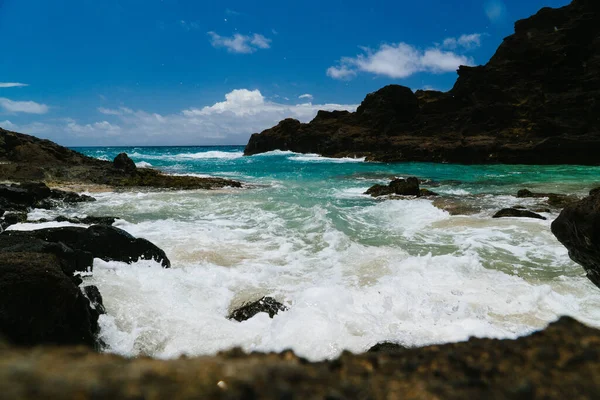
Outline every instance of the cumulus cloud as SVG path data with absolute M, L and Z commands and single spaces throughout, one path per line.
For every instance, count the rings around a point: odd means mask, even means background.
M 299 98 L 300 99 L 312 100 L 313 98 L 314 97 L 310 94 L 302 94 L 304 95 L 300 95 Z
M 25 87 L 30 85 L 22 83 L 16 82 L 0 82 L 0 88 L 4 88 L 21 87 Z
M 418 72 L 440 73 L 453 72 L 461 65 L 473 65 L 474 61 L 471 57 L 461 54 L 457 51 L 451 51 L 459 47 L 463 50 L 475 48 L 480 45 L 481 35 L 477 34 L 463 35 L 458 38 L 448 38 L 440 45 L 423 50 L 406 43 L 382 44 L 378 49 L 362 48 L 363 52 L 354 57 L 344 57 L 339 60 L 338 64 L 327 69 L 327 75 L 335 79 L 345 80 L 354 78 L 359 72 L 363 72 L 390 77 L 395 79 L 406 78 Z
M 15 101 L 5 98 L 0 98 L 0 108 L 1 108 L 10 113 L 23 113 L 40 114 L 44 114 L 48 112 L 49 108 L 47 105 L 38 103 L 31 101 Z
M 469 50 L 477 48 L 481 46 L 481 37 L 482 35 L 478 33 L 472 34 L 464 34 L 457 38 L 451 37 L 444 40 L 441 46 L 446 49 L 454 50 L 460 47 L 464 49 Z
M 260 49 L 269 49 L 272 40 L 260 34 L 254 34 L 251 36 L 236 34 L 230 37 L 221 36 L 212 31 L 207 33 L 210 37 L 212 46 L 216 48 L 226 48 L 228 52 L 235 53 L 248 54 L 253 53 Z
M 45 125 L 20 125 L 5 121 L 4 128 L 27 133 L 42 134 L 67 145 L 168 145 L 245 144 L 251 133 L 259 132 L 276 124 L 281 120 L 289 117 L 298 119 L 303 122 L 308 122 L 315 116 L 318 110 L 348 110 L 353 111 L 357 108 L 357 104 L 313 104 L 309 102 L 300 104 L 283 104 L 267 100 L 259 90 L 237 89 L 226 94 L 224 100 L 204 107 L 188 108 L 174 114 L 162 114 L 123 107 L 113 109 L 107 108 L 96 109 L 103 117 L 97 122 L 83 123 L 74 119 L 51 121 Z

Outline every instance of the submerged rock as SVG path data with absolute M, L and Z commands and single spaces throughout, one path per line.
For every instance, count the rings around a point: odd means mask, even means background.
M 1 252 L 0 257 L 0 334 L 13 343 L 27 346 L 43 344 L 97 346 L 96 335 L 99 331 L 97 311 L 92 307 L 75 282 L 63 271 L 61 261 L 57 255 L 43 252 Z
M 533 218 L 537 219 L 546 220 L 547 218 L 533 212 L 527 210 L 516 208 L 508 208 L 498 211 L 492 218 L 514 217 L 527 218 Z
M 600 191 L 592 191 L 593 194 L 580 201 L 567 206 L 563 209 L 558 218 L 552 223 L 551 228 L 552 232 L 557 238 L 569 251 L 569 255 L 571 259 L 583 266 L 587 274 L 587 276 L 596 286 L 600 287 Z
M 460 215 L 472 215 L 481 212 L 481 207 L 474 203 L 472 199 L 468 199 L 461 197 L 443 197 L 441 198 L 437 198 L 433 201 L 432 205 L 444 211 L 448 212 L 451 216 Z
M 233 319 L 239 322 L 245 321 L 262 312 L 268 313 L 270 318 L 272 318 L 280 311 L 285 311 L 288 309 L 283 304 L 270 297 L 263 297 L 256 301 L 244 304 L 239 308 L 233 311 L 227 318 L 229 319 Z
M 559 208 L 563 208 L 566 206 L 579 200 L 576 196 L 562 194 L 550 193 L 534 193 L 527 189 L 518 190 L 517 197 L 522 198 L 548 198 L 547 203 L 551 206 Z
M 347 352 L 336 359 L 317 362 L 308 362 L 289 351 L 266 354 L 245 354 L 239 350 L 208 356 L 161 360 L 144 357 L 129 358 L 110 354 L 97 354 L 89 350 L 52 348 L 19 349 L 0 344 L 0 392 L 6 399 L 55 399 L 88 398 L 98 400 L 127 399 L 257 399 L 273 400 L 290 399 L 363 399 L 383 400 L 396 399 L 544 399 L 553 400 L 598 398 L 600 391 L 600 331 L 586 326 L 570 318 L 562 318 L 542 331 L 514 340 L 478 339 L 391 352 L 379 352 L 355 355 Z
M 90 253 L 93 257 L 102 259 L 106 261 L 118 261 L 130 263 L 143 259 L 153 259 L 162 264 L 163 268 L 170 268 L 170 262 L 164 251 L 146 239 L 136 238 L 125 231 L 115 227 L 103 225 L 93 225 L 88 228 L 72 227 L 50 228 L 24 232 L 14 231 L 7 231 L 3 235 L 16 238 L 25 237 L 34 237 L 47 242 L 62 243 L 70 248 Z

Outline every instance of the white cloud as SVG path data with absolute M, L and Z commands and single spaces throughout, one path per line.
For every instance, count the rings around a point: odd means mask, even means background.
M 179 20 L 179 24 L 183 29 L 187 31 L 196 30 L 200 29 L 200 27 L 199 23 L 192 21 Z
M 353 57 L 342 57 L 337 66 L 330 67 L 327 71 L 327 75 L 335 79 L 351 79 L 360 72 L 365 72 L 397 79 L 406 78 L 419 72 L 441 73 L 454 71 L 461 65 L 473 65 L 473 59 L 464 55 L 434 47 L 425 50 L 421 50 L 406 43 L 399 43 L 395 44 L 382 44 L 376 51 L 369 48 L 363 48 L 363 53 Z M 457 39 L 451 38 L 446 39 L 442 46 L 449 48 L 460 46 L 464 47 L 473 46 L 480 41 L 480 35 L 475 34 L 471 35 L 464 35 Z
M 49 108 L 47 105 L 38 103 L 31 101 L 15 101 L 5 98 L 0 98 L 0 107 L 8 112 L 13 113 L 23 113 L 40 114 L 44 114 L 48 112 Z
M 25 87 L 30 85 L 22 83 L 16 82 L 0 82 L 0 88 L 4 88 L 21 87 Z
M 24 133 L 41 134 L 50 139 L 66 145 L 162 145 L 245 144 L 251 133 L 258 132 L 273 126 L 283 119 L 289 117 L 298 119 L 303 122 L 308 122 L 315 116 L 318 110 L 345 110 L 354 111 L 358 106 L 354 104 L 313 104 L 309 102 L 301 104 L 283 104 L 267 100 L 259 90 L 238 89 L 225 94 L 225 100 L 203 107 L 185 109 L 178 113 L 164 114 L 121 107 L 116 109 L 98 108 L 97 110 L 102 117 L 97 122 L 91 121 L 82 122 L 74 119 L 54 120 L 37 124 L 17 124 L 10 121 L 0 122 L 4 128 Z
M 481 46 L 481 34 L 475 33 L 473 34 L 464 34 L 459 37 L 457 41 L 458 44 L 463 47 L 467 49 L 471 49 L 476 48 Z
M 272 40 L 267 38 L 264 36 L 259 34 L 255 34 L 251 36 L 235 34 L 231 37 L 227 37 L 221 36 L 212 31 L 207 33 L 211 38 L 211 43 L 214 48 L 226 48 L 228 52 L 246 54 L 252 53 L 260 49 L 268 49 Z
M 314 97 L 310 94 L 303 94 L 298 97 L 299 99 L 303 99 L 312 100 L 313 98 Z

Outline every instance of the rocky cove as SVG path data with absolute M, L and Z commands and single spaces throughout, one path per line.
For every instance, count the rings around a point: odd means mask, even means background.
M 104 149 L 71 150 L 46 140 L 0 129 L 0 236 L 0 398 L 202 398 L 245 399 L 484 398 L 600 398 L 600 359 L 596 293 L 600 283 L 600 192 L 595 168 L 527 168 L 523 165 L 492 169 L 386 162 L 423 161 L 469 164 L 598 164 L 598 7 L 594 1 L 577 0 L 561 9 L 545 9 L 515 25 L 515 35 L 508 37 L 485 67 L 460 67 L 457 83 L 450 92 L 416 91 L 392 84 L 368 96 L 356 112 L 320 112 L 309 125 L 291 119 L 252 137 L 241 156 L 241 149 L 132 149 L 116 154 Z M 133 159 L 160 164 L 165 170 L 138 167 Z M 565 251 L 579 266 L 565 263 Z M 358 164 L 357 156 L 377 163 Z M 284 349 L 289 343 L 298 347 L 296 352 Z M 100 152 L 107 161 L 88 156 Z M 64 189 L 81 186 L 80 194 Z

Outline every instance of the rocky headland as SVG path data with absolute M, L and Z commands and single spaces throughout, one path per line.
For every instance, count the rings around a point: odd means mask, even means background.
M 0 180 L 16 182 L 23 182 L 40 181 L 52 185 L 89 184 L 120 188 L 134 188 L 138 187 L 168 189 L 214 189 L 226 187 L 241 187 L 241 182 L 219 178 L 205 178 L 189 176 L 177 176 L 164 174 L 158 170 L 147 168 L 137 168 L 133 161 L 124 153 L 118 155 L 113 162 L 105 161 L 89 157 L 50 141 L 37 138 L 32 136 L 9 131 L 0 128 Z
M 535 16 L 515 22 L 515 33 L 505 39 L 486 65 L 474 67 L 460 66 L 455 86 L 447 92 L 417 90 L 415 94 L 407 87 L 390 85 L 368 95 L 354 113 L 343 111 L 320 111 L 309 124 L 292 119 L 284 120 L 274 127 L 253 135 L 245 148 L 246 156 L 279 149 L 305 153 L 316 153 L 330 157 L 365 157 L 369 160 L 386 162 L 425 161 L 475 164 L 482 163 L 533 164 L 600 164 L 600 89 L 600 3 L 592 0 L 575 0 L 569 5 L 558 9 L 542 8 Z

